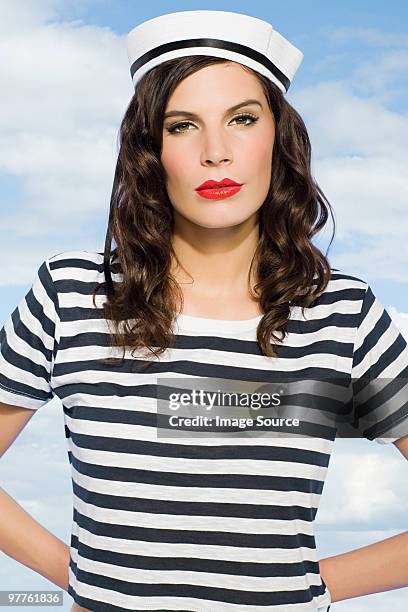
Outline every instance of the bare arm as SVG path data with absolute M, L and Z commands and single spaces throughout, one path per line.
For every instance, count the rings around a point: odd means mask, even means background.
M 397 589 L 408 586 L 408 531 L 361 548 L 342 554 L 326 558 L 319 561 L 321 574 L 331 594 L 333 602 L 365 595 Z M 393 443 L 407 460 L 408 458 L 408 436 L 404 436 Z
M 0 487 L 0 550 L 10 557 L 35 571 L 67 592 L 68 586 L 68 568 L 70 557 L 70 547 L 42 526 L 32 517 L 10 496 Z M 33 415 L 34 411 L 24 408 L 0 403 L 0 457 L 7 450 Z
M 342 600 L 385 591 L 397 589 L 408 586 L 408 531 L 392 537 L 346 553 L 326 558 L 319 561 L 321 575 L 330 592 L 333 603 Z

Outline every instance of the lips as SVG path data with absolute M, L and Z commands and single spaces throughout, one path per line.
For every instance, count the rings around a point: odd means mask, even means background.
M 211 189 L 216 188 L 237 186 L 241 186 L 241 184 L 236 182 L 231 179 L 227 178 L 225 178 L 219 181 L 212 180 L 208 180 L 203 183 L 196 188 L 196 191 Z

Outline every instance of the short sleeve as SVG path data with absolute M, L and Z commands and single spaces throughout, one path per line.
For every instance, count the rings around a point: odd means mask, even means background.
M 7 319 L 0 331 L 0 402 L 35 410 L 47 403 L 54 395 L 51 386 L 52 369 L 58 346 L 58 327 L 59 317 L 58 296 L 53 281 L 49 265 L 49 260 L 44 260 L 38 269 L 30 289 Z
M 371 288 L 368 284 L 365 291 L 358 327 L 355 338 L 351 378 L 353 388 L 354 416 L 357 421 L 363 437 L 383 444 L 392 442 L 408 434 L 408 349 L 407 342 L 385 308 L 374 294 Z

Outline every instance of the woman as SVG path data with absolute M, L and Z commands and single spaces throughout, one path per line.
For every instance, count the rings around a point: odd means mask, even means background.
M 269 76 L 248 66 L 256 55 L 235 62 L 227 54 L 246 51 L 233 36 L 271 37 L 270 25 L 241 14 L 191 10 L 143 23 L 132 34 L 151 48 L 131 58 L 136 90 L 121 125 L 121 145 L 113 192 L 106 254 L 83 251 L 63 252 L 42 263 L 24 308 L 7 321 L 2 334 L 1 400 L 36 410 L 55 394 L 62 400 L 73 482 L 74 506 L 67 592 L 76 600 L 71 610 L 329 610 L 332 601 L 397 587 L 374 567 L 376 555 L 364 549 L 318 562 L 313 526 L 335 436 L 330 426 L 313 437 L 282 429 L 283 437 L 265 431 L 182 426 L 174 433 L 165 418 L 158 427 L 160 380 L 165 390 L 179 383 L 184 391 L 192 381 L 202 390 L 207 380 L 230 381 L 239 386 L 315 376 L 371 377 L 373 358 L 381 354 L 381 368 L 373 374 L 396 376 L 408 365 L 407 344 L 365 281 L 333 269 L 310 239 L 328 220 L 327 202 L 310 173 L 310 144 L 303 121 L 284 98 L 280 70 Z M 171 45 L 158 49 L 156 37 L 170 35 L 197 50 L 187 23 L 199 24 L 202 50 L 189 54 Z M 383 419 L 376 419 L 361 435 L 380 441 L 398 440 L 379 437 L 397 421 L 395 404 L 385 429 Z M 398 561 L 392 542 L 382 550 Z M 264 64 L 282 49 L 281 37 Z M 219 44 L 228 19 L 230 38 Z M 362 581 L 355 571 L 364 568 L 372 570 Z M 118 246 L 111 255 L 109 240 L 113 236 Z M 288 62 L 286 74 L 294 75 L 294 64 Z M 186 43 L 183 33 L 188 31 L 194 43 Z M 32 337 L 25 325 L 34 321 Z

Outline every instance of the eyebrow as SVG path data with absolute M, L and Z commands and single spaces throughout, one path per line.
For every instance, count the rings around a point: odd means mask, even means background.
M 261 102 L 255 99 L 247 99 L 227 109 L 226 114 L 238 109 L 244 106 L 256 104 L 263 108 Z M 167 112 L 164 116 L 164 119 L 171 117 L 180 115 L 187 116 L 193 118 L 198 118 L 198 114 L 188 111 L 175 110 Z

